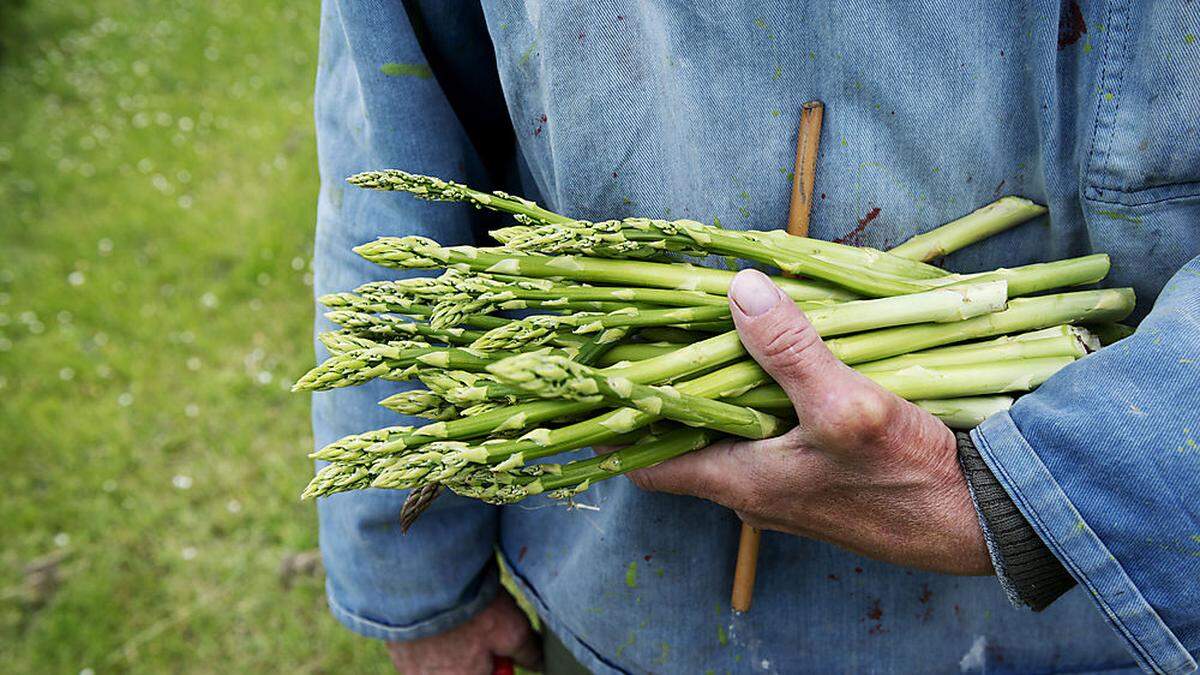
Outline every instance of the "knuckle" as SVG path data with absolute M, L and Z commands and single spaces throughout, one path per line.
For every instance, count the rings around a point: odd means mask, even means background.
M 840 422 L 839 427 L 849 431 L 857 440 L 869 442 L 880 440 L 887 436 L 892 423 L 895 410 L 892 395 L 882 389 L 871 387 L 862 387 L 848 394 L 836 398 L 834 415 Z
M 761 353 L 764 357 L 777 362 L 806 362 L 811 356 L 823 343 L 812 324 L 805 320 L 797 322 L 774 325 L 761 349 Z

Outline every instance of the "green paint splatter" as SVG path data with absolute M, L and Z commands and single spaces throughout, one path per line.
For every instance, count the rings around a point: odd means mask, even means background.
M 621 657 L 625 649 L 629 647 L 633 647 L 636 643 L 636 635 L 634 631 L 630 631 L 629 635 L 625 643 L 619 646 L 616 651 L 616 655 L 618 658 Z
M 716 675 L 715 670 L 711 669 L 706 669 L 705 674 L 706 675 Z
M 738 196 L 741 200 L 746 201 L 748 202 L 750 199 L 750 195 L 745 191 L 741 191 Z
M 780 79 L 782 75 L 782 69 L 780 65 L 776 65 L 772 77 L 772 81 L 776 81 Z
M 718 643 L 722 646 L 726 646 L 728 643 L 728 636 L 726 630 L 724 626 L 719 624 L 717 627 L 717 637 Z
M 630 588 L 637 588 L 637 570 L 638 564 L 636 560 L 630 562 L 626 572 L 625 579 L 626 586 Z
M 660 642 L 660 656 L 656 659 L 655 663 L 659 665 L 665 665 L 669 659 L 670 651 L 670 645 L 666 642 Z
M 768 30 L 768 26 L 762 18 L 756 18 L 753 23 L 753 25 L 761 30 Z
M 506 22 L 501 22 L 499 25 L 500 30 L 506 30 L 509 26 L 510 25 Z
M 1113 92 L 1106 92 L 1104 95 L 1105 100 L 1107 101 L 1111 101 L 1115 98 L 1113 97 L 1115 96 Z
M 770 112 L 773 117 L 778 117 L 781 115 L 781 111 L 778 109 L 772 109 Z
M 847 141 L 845 137 L 840 138 L 840 144 L 842 147 L 846 147 L 848 145 Z
M 518 65 L 524 66 L 529 60 L 537 46 L 537 42 L 535 39 L 529 46 L 522 54 L 518 61 Z
M 416 77 L 422 79 L 428 79 L 432 77 L 432 72 L 428 65 L 416 63 L 386 63 L 380 66 L 380 71 L 385 75 L 395 77 L 405 76 Z
M 1115 211 L 1103 210 L 1105 211 L 1096 211 L 1097 215 L 1104 216 L 1114 220 L 1123 221 L 1136 224 L 1142 223 L 1142 219 Z
M 1196 35 L 1190 33 L 1184 35 L 1184 40 L 1186 44 L 1191 45 L 1196 42 Z
M 1181 453 L 1197 451 L 1200 447 L 1194 439 L 1191 428 L 1183 428 L 1184 438 L 1183 444 L 1178 447 L 1177 451 Z
M 660 567 L 660 568 L 656 569 L 656 573 L 658 577 L 662 578 L 665 574 L 665 569 Z
M 809 53 L 809 57 L 810 61 L 815 61 L 816 59 L 816 55 L 814 51 L 810 51 Z
M 1198 535 L 1193 535 L 1191 536 L 1191 540 L 1197 543 L 1200 543 L 1200 534 L 1196 534 Z

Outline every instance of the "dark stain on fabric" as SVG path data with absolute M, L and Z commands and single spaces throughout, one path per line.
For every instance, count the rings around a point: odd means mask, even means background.
M 543 129 L 543 125 L 547 123 L 548 119 L 546 114 L 542 113 L 539 118 L 539 123 L 535 129 L 533 133 L 535 137 L 540 135 Z
M 829 574 L 828 576 L 827 574 L 827 579 L 831 581 L 837 581 L 839 580 L 839 576 L 835 574 Z
M 857 566 L 853 569 L 856 574 L 862 574 L 863 572 L 863 568 L 859 566 Z
M 921 604 L 928 604 L 934 594 L 929 587 L 928 584 L 922 584 L 922 592 L 918 599 Z
M 643 556 L 643 560 L 647 562 L 651 561 L 653 557 L 653 554 L 647 554 Z
M 528 546 L 522 546 L 519 551 L 517 561 L 518 563 L 522 562 L 528 551 Z
M 873 598 L 864 619 L 874 623 L 868 630 L 868 635 L 878 635 L 886 632 L 882 625 L 882 618 L 884 613 L 881 607 L 881 602 L 879 598 Z
M 998 197 L 1001 193 L 1001 191 L 1006 183 L 1006 179 L 1002 179 L 997 185 L 994 190 L 993 195 L 994 197 Z
M 1058 28 L 1057 48 L 1059 51 L 1078 42 L 1082 35 L 1087 33 L 1087 27 L 1079 4 L 1075 0 L 1071 0 L 1065 4 L 1061 15 Z
M 879 215 L 881 211 L 880 207 L 874 207 L 861 219 L 858 221 L 858 225 L 852 230 L 841 237 L 834 240 L 836 243 L 851 244 L 858 244 L 863 232 Z

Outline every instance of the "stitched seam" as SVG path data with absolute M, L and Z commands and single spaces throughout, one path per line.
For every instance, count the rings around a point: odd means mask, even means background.
M 1129 44 L 1132 38 L 1130 32 L 1130 20 L 1128 2 L 1124 6 L 1124 24 L 1122 34 L 1123 38 L 1120 55 L 1117 62 L 1119 67 L 1115 84 L 1111 90 L 1114 95 L 1115 103 L 1111 117 L 1111 121 L 1108 138 L 1104 152 L 1105 171 L 1107 172 L 1112 154 L 1112 148 L 1117 131 L 1119 119 L 1119 113 L 1123 96 L 1123 84 L 1124 76 L 1128 71 L 1127 53 Z
M 1132 207 L 1134 208 L 1174 201 L 1183 201 L 1195 199 L 1200 196 L 1200 181 L 1186 181 L 1128 191 L 1110 188 L 1104 188 L 1097 186 L 1088 186 L 1093 190 L 1108 192 L 1134 197 L 1152 191 L 1173 188 L 1193 188 L 1192 192 L 1143 201 L 1127 202 L 1084 195 L 1085 200 L 1092 202 Z
M 1109 75 L 1109 69 L 1114 60 L 1110 58 L 1110 52 L 1112 48 L 1112 41 L 1106 39 L 1104 48 L 1103 63 L 1099 78 L 1099 93 L 1094 94 L 1096 101 L 1093 116 L 1092 132 L 1088 152 L 1088 158 L 1084 168 L 1084 177 L 1085 184 L 1089 184 L 1093 173 L 1099 172 L 1095 165 L 1096 159 L 1097 140 L 1104 107 L 1103 91 L 1105 90 Z M 1105 16 L 1105 21 L 1109 27 L 1113 25 L 1112 17 L 1115 11 L 1115 3 L 1108 6 L 1108 11 Z M 1106 146 L 1103 162 L 1107 166 L 1107 155 L 1108 149 Z M 1113 126 L 1115 129 L 1115 110 L 1114 112 Z

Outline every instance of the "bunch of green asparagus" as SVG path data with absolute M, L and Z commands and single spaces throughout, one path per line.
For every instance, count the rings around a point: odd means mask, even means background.
M 517 224 L 492 231 L 500 247 L 443 246 L 425 237 L 382 237 L 354 249 L 363 258 L 390 269 L 444 269 L 440 275 L 375 282 L 320 298 L 337 330 L 319 336 L 331 356 L 296 382 L 295 390 L 317 391 L 353 385 L 378 378 L 422 384 L 379 402 L 399 414 L 429 419 L 423 426 L 393 426 L 344 437 L 310 455 L 327 462 L 302 494 L 307 498 L 366 488 L 419 489 L 425 499 L 441 487 L 492 503 L 511 503 L 539 493 L 566 500 L 599 481 L 697 449 L 723 436 L 766 438 L 785 432 L 796 414 L 784 393 L 747 354 L 734 331 L 726 294 L 735 272 L 690 262 L 716 256 L 772 267 L 784 273 L 773 280 L 798 303 L 835 355 L 884 387 L 924 408 L 953 428 L 970 428 L 1090 351 L 1127 333 L 1118 322 L 1134 309 L 1131 289 L 1061 290 L 1100 282 L 1110 269 L 1107 255 L 1095 255 L 974 274 L 952 274 L 928 262 L 1044 213 L 1045 208 L 1019 197 L 1006 197 L 886 252 L 768 231 L 734 231 L 693 221 L 632 218 L 594 222 L 572 219 L 510 194 L 480 191 L 439 179 L 391 170 L 353 175 L 350 184 L 369 189 L 404 191 L 424 200 L 461 202 L 512 215 Z M 568 462 L 538 461 L 597 444 L 624 446 L 609 454 Z

